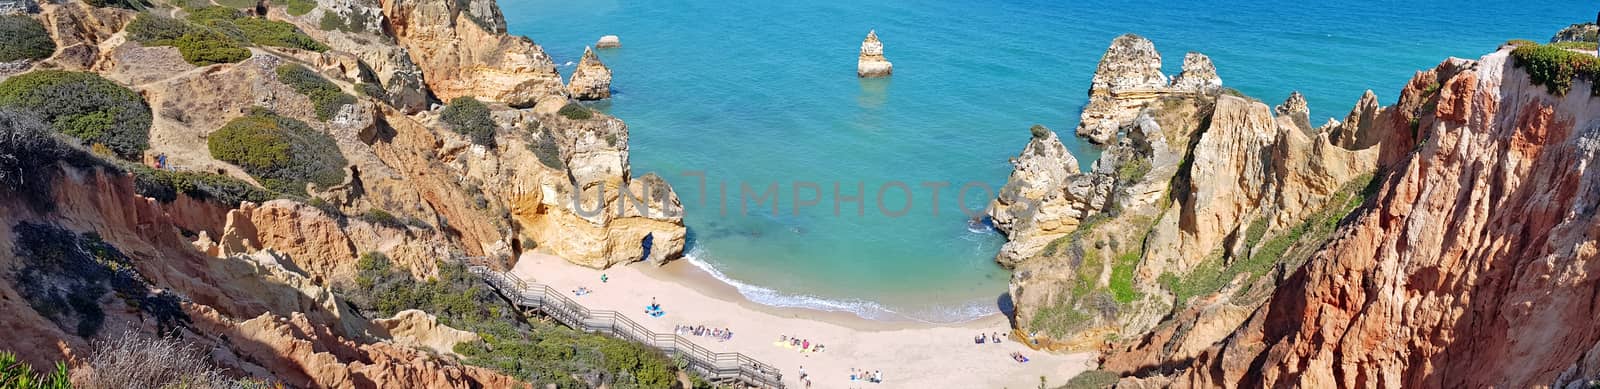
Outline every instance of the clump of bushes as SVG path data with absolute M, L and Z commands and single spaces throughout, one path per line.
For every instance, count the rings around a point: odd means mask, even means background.
M 354 280 L 336 287 L 336 291 L 364 315 L 389 317 L 404 309 L 419 309 L 434 314 L 446 325 L 480 334 L 481 341 L 458 344 L 454 351 L 465 356 L 464 363 L 493 369 L 501 373 L 563 388 L 580 388 L 604 386 L 621 387 L 667 388 L 676 383 L 677 365 L 663 354 L 649 347 L 606 336 L 586 333 L 551 324 L 527 320 L 459 263 L 439 262 L 437 277 L 421 281 L 413 279 L 410 274 L 395 268 L 389 258 L 380 253 L 367 253 L 357 263 L 357 274 Z
M 111 7 L 128 9 L 133 10 L 142 10 L 151 6 L 149 2 L 138 0 L 85 0 L 86 3 L 92 6 L 102 8 Z
M 1567 49 L 1588 50 L 1592 51 L 1597 49 L 1597 42 L 1590 40 L 1592 41 L 1571 41 L 1551 43 L 1550 45 L 1560 48 Z
M 1033 139 L 1045 139 L 1050 135 L 1051 131 L 1046 127 L 1042 125 L 1036 124 L 1030 127 L 1030 133 Z
M 16 389 L 69 389 L 73 387 L 65 364 L 57 361 L 54 372 L 35 372 L 32 366 L 25 362 L 20 361 L 15 354 L 8 351 L 0 351 L 0 387 Z
M 494 147 L 496 143 L 494 138 L 497 127 L 487 106 L 473 97 L 465 96 L 455 98 L 442 110 L 440 119 L 447 124 L 456 132 L 468 136 L 474 144 L 490 147 Z
M 208 142 L 209 153 L 216 159 L 238 165 L 270 189 L 287 194 L 304 195 L 304 184 L 309 182 L 325 188 L 340 184 L 344 179 L 347 162 L 330 136 L 312 129 L 303 122 L 258 109 L 250 115 L 234 119 L 210 135 Z
M 248 16 L 236 9 L 216 6 L 205 6 L 189 9 L 187 21 L 163 17 L 145 13 L 141 14 L 125 28 L 130 39 L 151 46 L 173 46 L 179 49 L 187 62 L 199 66 L 221 63 L 239 62 L 250 57 L 250 51 L 244 47 L 254 45 L 284 47 L 321 52 L 329 49 L 326 45 L 316 41 L 289 23 Z
M 541 128 L 537 130 L 537 136 L 533 137 L 525 138 L 526 147 L 533 152 L 541 163 L 546 166 L 556 170 L 564 169 L 564 162 L 561 157 L 559 145 L 557 144 L 554 135 L 547 129 Z
M 292 16 L 303 16 L 316 8 L 317 3 L 312 0 L 286 0 L 286 13 Z
M 296 92 L 306 96 L 312 100 L 318 119 L 326 121 L 346 106 L 355 103 L 355 98 L 345 93 L 335 84 L 313 71 L 303 66 L 296 64 L 284 64 L 275 69 L 280 82 L 295 88 Z
M 56 226 L 23 222 L 14 226 L 15 240 L 14 253 L 19 260 L 20 269 L 13 275 L 17 290 L 37 313 L 54 321 L 63 328 L 84 337 L 96 335 L 106 318 L 100 300 L 112 290 L 130 306 L 154 317 L 162 330 L 173 330 L 188 325 L 190 319 L 181 309 L 178 297 L 166 291 L 153 293 L 144 277 L 135 271 L 130 258 L 105 242 L 95 233 L 79 234 Z
M 395 229 L 405 229 L 407 225 L 405 222 L 386 211 L 378 208 L 371 208 L 362 215 L 361 219 L 378 226 Z
M 220 30 L 236 40 L 240 40 L 258 45 L 293 48 L 321 52 L 328 50 L 327 46 L 309 37 L 292 24 L 285 22 L 268 20 L 264 18 L 251 17 L 235 9 L 215 6 L 192 9 L 187 19 L 202 26 Z
M 332 31 L 336 30 L 346 32 L 361 33 L 367 31 L 367 24 L 370 17 L 363 11 L 356 9 L 352 9 L 348 16 L 343 16 L 335 12 L 329 11 L 325 11 L 319 22 L 319 29 L 326 31 Z
M 1532 40 L 1524 39 L 1510 39 L 1504 44 L 1507 45 L 1516 46 L 1535 45 L 1540 44 Z
M 593 111 L 583 105 L 576 103 L 569 103 L 558 110 L 558 114 L 568 119 L 577 120 L 587 120 L 593 117 Z
M 1535 84 L 1544 85 L 1549 93 L 1559 96 L 1564 95 L 1570 90 L 1572 81 L 1577 78 L 1585 78 L 1598 86 L 1590 89 L 1592 95 L 1600 96 L 1600 62 L 1592 55 L 1571 51 L 1552 45 L 1526 45 L 1518 47 L 1511 52 L 1514 66 L 1526 70 Z
M 0 17 L 0 62 L 11 62 L 21 60 L 42 59 L 51 56 L 57 47 L 40 22 L 26 15 L 6 15 Z
M 37 114 L 41 120 L 49 123 L 58 132 L 80 139 L 86 144 L 102 144 L 124 158 L 137 158 L 148 146 L 148 131 L 153 116 L 145 102 L 137 93 L 92 73 L 47 70 L 27 73 L 9 78 L 0 83 L 0 106 L 11 106 Z
M 140 195 L 153 198 L 164 203 L 169 203 L 175 200 L 179 192 L 196 199 L 210 201 L 232 208 L 237 208 L 242 201 L 261 203 L 276 197 L 272 192 L 258 188 L 246 182 L 224 175 L 212 173 L 184 171 L 178 172 L 152 169 L 141 165 L 130 165 L 129 169 L 134 175 L 135 188 Z
M 204 66 L 221 63 L 234 63 L 248 58 L 252 55 L 235 37 L 231 37 L 216 28 L 199 26 L 181 20 L 142 13 L 125 27 L 130 39 L 151 46 L 172 46 L 178 48 L 185 61 L 197 66 Z

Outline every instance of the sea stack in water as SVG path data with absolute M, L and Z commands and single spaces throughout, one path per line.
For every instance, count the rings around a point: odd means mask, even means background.
M 583 57 L 569 80 L 568 87 L 571 97 L 581 100 L 597 100 L 610 98 L 610 86 L 613 72 L 600 61 L 591 48 L 586 48 Z
M 601 37 L 594 47 L 598 49 L 619 48 L 621 47 L 619 36 L 614 35 L 606 35 Z
M 875 30 L 871 30 L 862 43 L 858 63 L 858 77 L 865 78 L 883 77 L 891 75 L 893 70 L 892 65 L 883 55 L 883 46 L 876 35 Z
M 1115 143 L 1119 129 L 1128 126 L 1146 104 L 1167 96 L 1186 96 L 1215 94 L 1222 89 L 1221 82 L 1209 57 L 1199 53 L 1189 53 L 1185 56 L 1182 72 L 1169 82 L 1161 70 L 1161 57 L 1150 40 L 1134 34 L 1125 34 L 1114 39 L 1098 65 L 1089 93 L 1089 104 L 1084 108 L 1076 133 L 1094 143 L 1103 145 Z

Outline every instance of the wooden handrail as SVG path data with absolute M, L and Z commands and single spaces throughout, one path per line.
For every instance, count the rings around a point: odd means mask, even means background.
M 683 356 L 689 363 L 690 368 L 713 380 L 726 379 L 735 380 L 749 386 L 781 389 L 785 387 L 780 370 L 741 353 L 715 353 L 677 334 L 657 334 L 623 314 L 608 310 L 591 310 L 549 286 L 525 281 L 508 272 L 499 272 L 482 265 L 471 265 L 467 270 L 481 278 L 495 290 L 518 305 L 540 311 L 564 325 L 584 332 L 604 332 L 622 339 L 646 344 L 670 355 Z

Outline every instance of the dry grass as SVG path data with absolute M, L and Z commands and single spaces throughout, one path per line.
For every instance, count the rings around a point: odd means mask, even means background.
M 95 341 L 85 369 L 74 371 L 75 386 L 82 389 L 156 388 L 169 387 L 194 388 L 235 388 L 241 385 L 223 374 L 222 370 L 210 364 L 201 348 L 169 338 L 155 338 L 135 332 L 130 331 Z

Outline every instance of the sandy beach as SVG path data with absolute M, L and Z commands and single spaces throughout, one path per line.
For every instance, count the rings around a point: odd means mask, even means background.
M 799 372 L 802 366 L 815 388 L 1036 388 L 1042 375 L 1051 385 L 1058 385 L 1090 367 L 1093 353 L 1053 354 L 1035 351 L 1009 339 L 1001 343 L 974 344 L 973 337 L 981 333 L 1007 333 L 1006 317 L 997 315 L 966 323 L 942 325 L 907 322 L 879 322 L 862 319 L 849 313 L 770 307 L 747 301 L 733 289 L 681 260 L 662 267 L 640 263 L 601 271 L 574 265 L 554 256 L 526 252 L 512 271 L 523 280 L 545 284 L 569 294 L 582 285 L 594 292 L 573 298 L 590 308 L 620 311 L 656 332 L 669 333 L 678 325 L 732 329 L 733 339 L 721 342 L 710 337 L 695 337 L 698 343 L 714 352 L 739 352 L 780 368 L 790 388 L 804 388 Z M 776 343 L 783 334 L 825 345 L 823 353 L 801 352 Z M 851 368 L 881 371 L 885 382 L 850 381 Z M 646 316 L 643 311 L 653 297 L 667 314 L 657 319 Z M 1008 355 L 1020 351 L 1031 361 L 1019 364 Z M 600 274 L 605 274 L 609 281 L 601 283 Z

